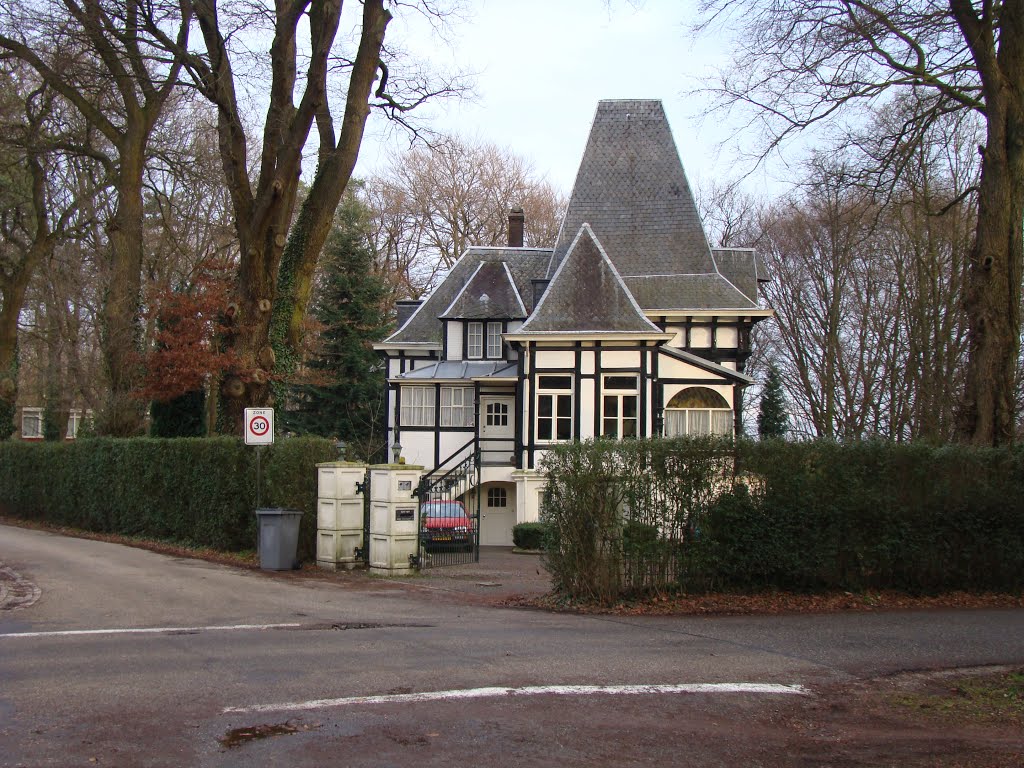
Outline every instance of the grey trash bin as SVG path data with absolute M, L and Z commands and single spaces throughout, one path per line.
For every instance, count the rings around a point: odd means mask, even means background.
M 291 570 L 297 567 L 297 550 L 299 526 L 302 515 L 301 511 L 276 508 L 262 508 L 256 510 L 259 524 L 259 533 L 258 546 L 261 570 Z

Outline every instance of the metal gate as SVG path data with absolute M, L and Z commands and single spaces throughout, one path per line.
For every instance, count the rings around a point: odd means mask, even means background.
M 365 472 L 363 483 L 357 483 L 356 493 L 362 495 L 363 501 L 363 523 L 362 546 L 358 548 L 356 554 L 357 558 L 361 560 L 364 566 L 368 568 L 370 564 L 370 543 L 371 539 L 370 532 L 371 494 L 370 490 L 371 484 L 371 472 L 368 466 Z
M 448 471 L 439 468 L 423 476 L 416 492 L 419 502 L 419 563 L 422 568 L 463 564 L 479 561 L 480 481 L 480 453 L 475 449 L 460 463 Z

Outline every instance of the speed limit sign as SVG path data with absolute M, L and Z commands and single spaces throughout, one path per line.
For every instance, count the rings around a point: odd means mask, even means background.
M 244 415 L 245 427 L 245 445 L 269 445 L 274 443 L 274 408 L 247 408 Z

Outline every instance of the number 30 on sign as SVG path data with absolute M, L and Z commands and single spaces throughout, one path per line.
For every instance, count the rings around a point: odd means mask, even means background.
M 247 408 L 244 415 L 245 429 L 245 445 L 269 445 L 274 443 L 274 408 Z

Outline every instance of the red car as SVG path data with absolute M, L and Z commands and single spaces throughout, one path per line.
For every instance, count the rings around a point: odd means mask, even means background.
M 420 508 L 421 520 L 421 541 L 426 549 L 436 549 L 454 547 L 464 547 L 471 550 L 473 543 L 473 526 L 462 502 L 454 500 L 423 501 Z

